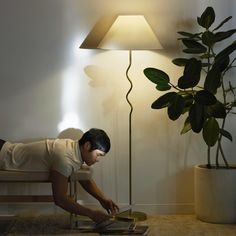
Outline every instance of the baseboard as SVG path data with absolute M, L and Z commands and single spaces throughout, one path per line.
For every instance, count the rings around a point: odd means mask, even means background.
M 192 203 L 189 204 L 137 204 L 132 207 L 133 210 L 145 212 L 146 214 L 153 215 L 163 215 L 182 214 L 194 214 L 194 204 Z

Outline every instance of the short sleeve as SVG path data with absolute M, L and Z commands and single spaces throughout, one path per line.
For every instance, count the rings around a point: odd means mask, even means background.
M 58 158 L 56 158 L 56 159 L 53 163 L 51 169 L 57 171 L 63 175 L 67 177 L 68 177 L 72 174 L 73 168 L 71 164 L 64 158 L 62 156 L 58 156 Z

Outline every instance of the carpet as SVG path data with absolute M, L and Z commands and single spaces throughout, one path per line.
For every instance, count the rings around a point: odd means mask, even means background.
M 236 236 L 236 224 L 212 224 L 200 221 L 193 215 L 160 215 L 158 216 L 148 216 L 148 219 L 142 222 L 138 222 L 139 225 L 149 225 L 149 231 L 148 236 L 227 236 Z M 31 215 L 18 217 L 8 232 L 7 236 L 30 235 L 60 235 L 67 236 L 71 235 L 94 236 L 99 234 L 90 233 L 86 233 L 82 234 L 75 230 L 70 230 L 69 214 L 57 214 L 55 215 L 43 215 L 33 216 Z
M 14 224 L 13 224 L 8 232 L 8 235 L 44 235 L 65 234 L 69 232 L 73 234 L 73 230 L 70 229 L 70 215 L 64 214 L 58 214 L 53 215 L 22 215 L 18 216 Z

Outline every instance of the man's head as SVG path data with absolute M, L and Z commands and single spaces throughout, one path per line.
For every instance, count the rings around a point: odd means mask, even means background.
M 84 133 L 82 137 L 79 141 L 80 150 L 83 161 L 89 166 L 93 165 L 94 163 L 98 162 L 101 156 L 105 156 L 106 153 L 109 152 L 111 145 L 110 140 L 107 134 L 102 130 L 93 128 Z
M 109 152 L 111 144 L 110 145 L 110 140 L 108 136 L 104 131 L 100 129 L 93 128 L 84 133 L 82 137 L 79 141 L 79 145 L 82 145 L 86 143 L 86 142 L 90 142 L 91 148 L 90 152 L 96 149 L 98 149 L 106 153 Z
M 110 140 L 108 136 L 103 130 L 99 129 L 92 128 L 83 134 L 82 138 L 79 140 L 79 144 L 82 157 L 86 164 L 90 166 L 91 165 L 98 161 L 100 156 L 104 156 L 110 149 Z

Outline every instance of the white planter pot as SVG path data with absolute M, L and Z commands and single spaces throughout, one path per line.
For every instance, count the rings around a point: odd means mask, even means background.
M 213 223 L 236 223 L 236 168 L 228 169 L 209 169 L 199 165 L 195 167 L 195 211 L 197 218 L 203 221 Z

